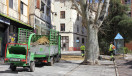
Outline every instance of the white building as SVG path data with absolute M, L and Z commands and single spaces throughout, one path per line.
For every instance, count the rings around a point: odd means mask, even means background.
M 80 15 L 78 14 L 76 10 L 72 9 L 72 2 L 69 0 L 52 0 L 51 5 L 52 16 L 51 19 L 53 25 L 56 26 L 56 30 L 60 32 L 61 38 L 61 44 L 62 50 L 67 51 L 69 50 L 70 51 L 80 50 L 80 47 L 83 43 L 86 44 L 86 30 L 82 25 L 82 19 Z

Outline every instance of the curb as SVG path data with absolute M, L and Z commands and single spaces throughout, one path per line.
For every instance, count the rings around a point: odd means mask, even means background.
M 119 74 L 116 63 L 117 62 L 113 61 L 115 69 L 116 75 L 117 76 L 119 76 Z

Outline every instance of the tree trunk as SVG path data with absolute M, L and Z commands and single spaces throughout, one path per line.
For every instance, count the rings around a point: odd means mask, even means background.
M 87 41 L 86 46 L 87 44 L 86 49 L 86 51 L 85 58 L 83 62 L 85 63 L 86 62 L 90 62 L 90 64 L 98 64 L 99 48 L 98 41 L 98 29 L 99 28 L 93 27 L 97 25 L 91 24 L 88 26 L 87 33 Z

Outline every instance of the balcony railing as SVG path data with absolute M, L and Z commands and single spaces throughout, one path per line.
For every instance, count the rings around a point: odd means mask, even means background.
M 51 23 L 51 17 L 46 15 L 43 13 L 41 13 L 41 17 L 40 18 L 45 21 L 49 23 Z

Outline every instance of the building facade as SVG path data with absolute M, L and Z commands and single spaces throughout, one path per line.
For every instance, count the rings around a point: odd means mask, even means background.
M 51 24 L 51 0 L 30 0 L 29 9 L 30 13 L 29 11 L 29 15 L 30 17 L 29 18 L 31 26 L 35 27 L 34 28 L 36 33 L 41 35 L 42 34 L 47 34 L 47 31 L 45 31 L 52 27 Z
M 0 56 L 4 56 L 4 54 L 6 43 L 10 43 L 11 42 L 11 38 L 14 38 L 13 43 L 16 43 L 18 40 L 18 28 L 23 28 L 32 30 L 38 34 L 42 35 L 43 34 L 47 34 L 47 30 L 49 30 L 49 28 L 52 28 L 51 23 L 51 15 L 50 11 L 51 7 L 50 8 L 51 4 L 51 0 L 0 0 Z
M 51 4 L 52 18 L 51 16 L 52 23 L 55 27 L 56 25 L 56 30 L 60 32 L 61 38 L 61 50 L 66 51 L 75 51 L 80 50 L 80 46 L 83 44 L 87 45 L 86 44 L 86 30 L 82 25 L 82 19 L 80 15 L 78 14 L 76 10 L 72 8 L 72 2 L 69 0 L 52 0 Z
M 29 1 L 31 0 L 0 0 L 0 56 L 4 56 L 4 54 L 6 43 L 10 43 L 11 42 L 11 38 L 14 37 L 14 38 L 13 42 L 17 42 L 18 28 L 23 28 L 32 29 L 30 30 L 34 29 L 29 25 Z

